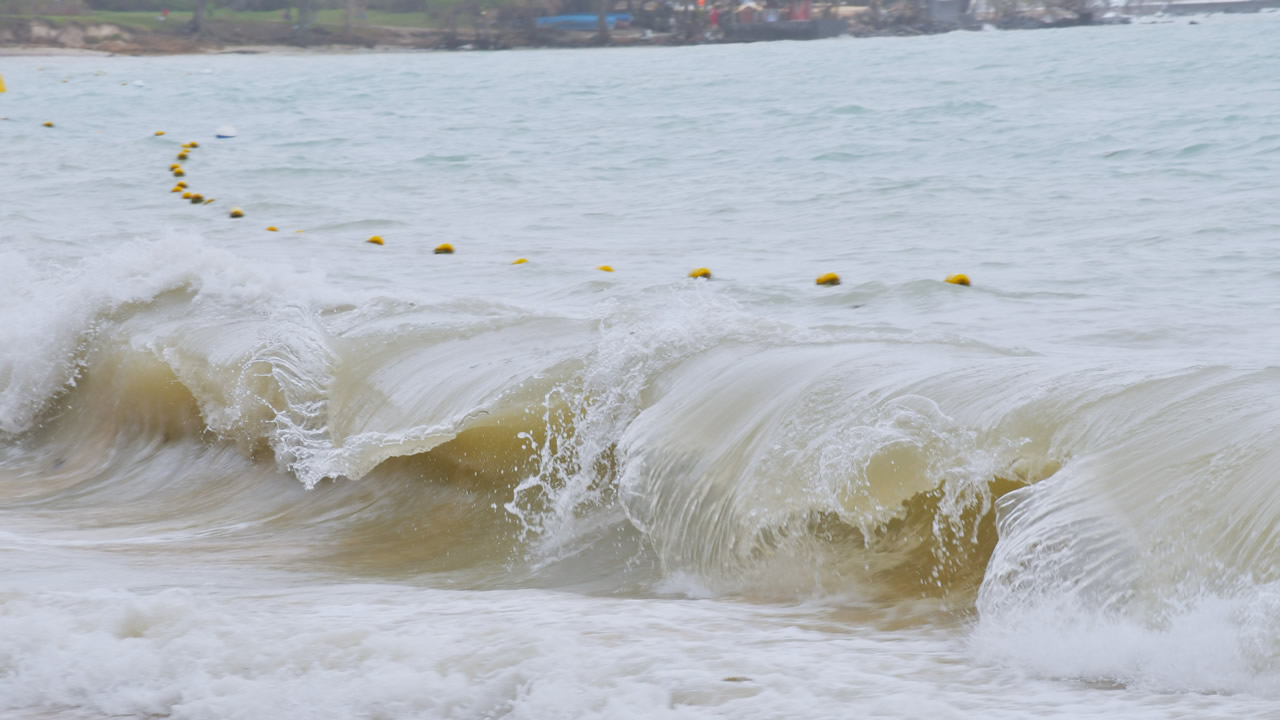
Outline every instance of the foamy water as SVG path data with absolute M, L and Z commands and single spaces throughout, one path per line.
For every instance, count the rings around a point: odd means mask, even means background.
M 669 49 L 364 56 L 4 59 L 0 144 L 0 712 L 2 717 L 340 718 L 1269 717 L 1280 705 L 1279 333 L 1280 295 L 1280 16 L 1118 27 Z M 184 180 L 214 204 L 182 202 L 166 169 L 187 140 L 197 140 Z M 211 137 L 225 123 L 240 131 L 233 141 Z M 842 275 L 840 287 L 814 285 L 828 271 Z M 941 281 L 967 272 L 971 288 Z

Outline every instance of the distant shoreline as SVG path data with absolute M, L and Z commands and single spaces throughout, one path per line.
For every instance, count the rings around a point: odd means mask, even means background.
M 384 46 L 362 47 L 346 45 L 311 45 L 307 46 L 279 45 L 210 47 L 188 51 L 158 51 L 136 50 L 113 51 L 75 47 L 25 45 L 19 46 L 0 47 L 0 57 L 92 57 L 214 55 L 269 55 L 296 56 L 318 54 L 381 54 L 434 52 L 434 49 L 396 46 Z
M 210 18 L 206 20 L 207 31 L 199 36 L 189 31 L 189 18 L 177 15 L 162 24 L 157 17 L 137 18 L 137 13 L 105 14 L 90 16 L 0 16 L 0 55 L 50 54 L 84 52 L 104 55 L 255 54 L 275 54 L 397 52 L 441 50 L 601 47 L 590 32 L 541 32 L 536 35 L 469 28 L 451 30 L 422 26 L 359 25 L 349 30 L 329 25 L 313 25 L 300 38 L 290 21 L 244 21 Z M 608 46 L 652 46 L 694 44 L 670 34 L 631 30 L 614 32 Z
M 702 32 L 658 33 L 637 29 L 619 30 L 602 46 L 591 32 L 519 32 L 470 28 L 449 30 L 406 23 L 402 26 L 363 24 L 348 30 L 330 25 L 314 25 L 299 38 L 296 28 L 286 20 L 206 18 L 207 31 L 199 36 L 188 31 L 189 18 L 177 15 L 165 21 L 149 13 L 103 13 L 90 16 L 0 16 L 0 55 L 121 55 L 383 53 L 449 50 L 562 49 L 579 48 L 675 46 L 743 42 L 702 36 Z M 847 34 L 854 37 L 912 36 L 966 29 L 954 24 L 941 24 L 915 19 L 904 21 L 885 14 L 877 24 L 852 23 Z M 1096 24 L 1091 17 L 1049 21 L 1034 21 L 1011 25 L 1008 29 Z M 969 21 L 970 29 L 977 29 L 977 24 Z
M 394 47 L 354 48 L 347 46 L 315 46 L 303 47 L 281 46 L 269 46 L 249 48 L 195 50 L 188 52 L 157 52 L 137 51 L 115 52 L 83 48 L 69 48 L 53 46 L 0 47 L 0 57 L 97 57 L 146 56 L 219 55 L 278 55 L 283 56 L 321 54 L 383 54 L 413 52 L 432 52 L 432 50 Z
M 177 15 L 162 25 L 155 16 L 139 23 L 117 22 L 109 13 L 86 17 L 0 16 L 0 57 L 43 56 L 85 57 L 250 54 L 281 55 L 336 54 L 375 54 L 438 51 L 680 46 L 730 43 L 736 41 L 633 30 L 614 32 L 609 43 L 601 46 L 589 32 L 564 32 L 534 35 L 513 32 L 481 31 L 471 28 L 450 31 L 424 26 L 359 25 L 348 32 L 330 25 L 314 25 L 299 42 L 288 21 L 261 22 L 208 18 L 208 33 L 198 36 L 187 31 L 189 18 Z M 971 20 L 968 27 L 920 22 L 890 22 L 874 26 L 852 24 L 847 35 L 860 38 L 927 35 L 979 28 Z M 1132 7 L 1134 17 L 1161 11 L 1171 14 L 1189 14 L 1200 7 L 1210 12 L 1223 12 L 1224 5 L 1256 10 L 1280 7 L 1280 0 L 1196 0 L 1174 3 Z M 1022 15 L 999 25 L 1000 29 L 1045 29 L 1078 25 L 1124 24 L 1130 17 L 1040 19 Z

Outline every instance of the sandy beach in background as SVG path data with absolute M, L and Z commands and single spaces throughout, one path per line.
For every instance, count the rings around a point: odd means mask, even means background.
M 352 55 L 436 52 L 433 48 L 410 48 L 394 46 L 356 47 L 340 45 L 322 45 L 303 47 L 260 45 L 254 46 L 217 47 L 180 52 L 111 52 L 80 48 L 38 47 L 10 47 L 0 48 L 0 57 L 137 57 L 141 55 L 266 55 L 289 56 L 320 55 Z
M 0 57 L 54 56 L 63 57 L 105 57 L 118 54 L 101 51 L 77 48 L 29 47 L 0 47 Z

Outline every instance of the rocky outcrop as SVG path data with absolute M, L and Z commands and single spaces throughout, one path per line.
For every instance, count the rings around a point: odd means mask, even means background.
M 109 52 L 124 52 L 138 49 L 138 32 L 110 23 L 55 22 L 33 19 L 0 19 L 0 45 L 102 50 Z

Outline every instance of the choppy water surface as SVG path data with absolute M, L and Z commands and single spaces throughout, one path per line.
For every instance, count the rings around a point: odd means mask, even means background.
M 647 50 L 276 57 L 4 58 L 0 137 L 0 709 L 6 717 L 340 718 L 1265 717 L 1280 704 L 1280 368 L 1280 16 L 1090 29 Z M 183 141 L 198 140 L 184 179 L 215 204 L 180 201 L 166 168 Z M 818 288 L 813 278 L 834 270 L 844 284 Z M 237 126 L 238 139 L 214 140 L 220 124 Z M 940 282 L 965 271 L 972 288 Z M 684 277 L 705 265 L 713 281 Z

